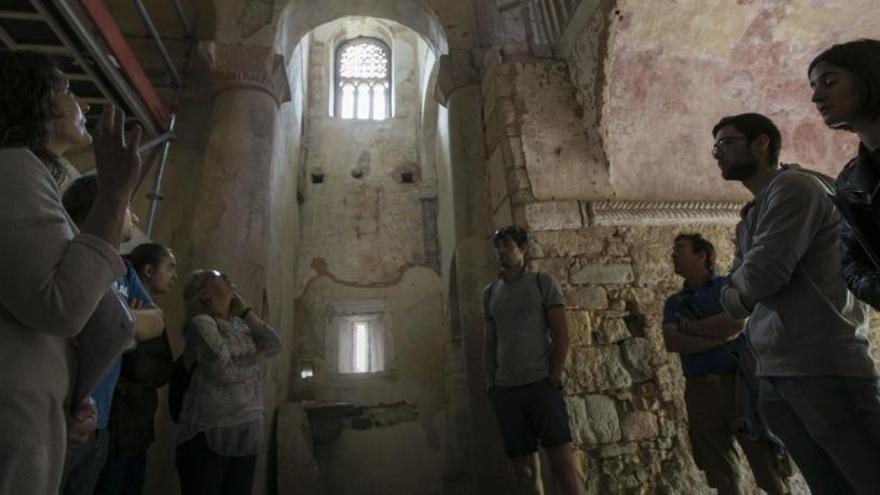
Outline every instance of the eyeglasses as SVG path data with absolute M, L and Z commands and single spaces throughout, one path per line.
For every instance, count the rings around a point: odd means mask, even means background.
M 217 270 L 209 270 L 206 275 L 201 285 L 204 286 L 210 278 L 219 278 L 225 281 L 229 281 L 228 275 L 224 273 Z
M 228 275 L 217 270 L 207 270 L 203 275 L 200 282 L 196 288 L 189 292 L 185 291 L 184 298 L 189 299 L 193 295 L 200 292 L 204 288 L 210 278 L 219 278 L 223 280 L 228 281 L 229 279 Z
M 733 141 L 740 140 L 749 140 L 750 138 L 746 136 L 727 136 L 719 139 L 715 142 L 712 149 L 712 153 L 714 154 L 720 151 L 726 151 L 730 146 Z

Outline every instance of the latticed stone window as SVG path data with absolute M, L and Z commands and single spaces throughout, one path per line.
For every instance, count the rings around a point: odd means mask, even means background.
M 391 66 L 390 49 L 385 43 L 378 39 L 366 37 L 359 37 L 348 41 L 339 46 L 336 53 L 336 114 L 343 119 L 374 120 L 386 120 L 391 114 L 390 82 Z

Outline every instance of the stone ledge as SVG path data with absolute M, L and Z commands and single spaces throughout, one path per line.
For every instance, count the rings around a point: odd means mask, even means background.
M 661 201 L 598 201 L 583 203 L 585 215 L 591 226 L 611 226 L 624 225 L 657 226 L 677 225 L 683 223 L 716 224 L 736 224 L 740 218 L 740 211 L 743 205 L 736 202 L 715 202 L 705 201 L 683 202 Z

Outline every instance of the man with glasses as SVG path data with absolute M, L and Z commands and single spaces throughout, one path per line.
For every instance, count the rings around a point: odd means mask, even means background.
M 772 121 L 763 115 L 751 113 L 722 118 L 711 131 L 715 141 L 713 153 L 724 179 L 740 181 L 754 196 L 736 230 L 736 255 L 728 284 L 722 290 L 722 307 L 734 318 L 749 318 L 746 332 L 757 358 L 757 373 L 760 384 L 760 407 L 773 433 L 781 438 L 815 494 L 876 493 L 880 483 L 880 408 L 876 367 L 868 352 L 866 310 L 847 289 L 841 273 L 838 225 L 841 218 L 826 194 L 833 182 L 826 176 L 791 165 L 777 165 L 782 136 Z
M 554 476 L 565 495 L 576 495 L 583 492 L 572 459 L 571 437 L 561 380 L 568 349 L 568 337 L 562 293 L 559 285 L 550 273 L 529 271 L 525 265 L 525 254 L 528 249 L 528 233 L 523 229 L 512 224 L 495 232 L 492 239 L 500 270 L 499 277 L 484 289 L 482 299 L 485 328 L 483 354 L 487 389 L 499 424 L 507 454 L 512 463 L 517 484 L 517 493 L 543 493 L 538 467 L 538 441 L 544 447 Z

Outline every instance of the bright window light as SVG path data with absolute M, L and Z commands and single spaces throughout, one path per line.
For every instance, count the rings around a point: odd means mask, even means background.
M 350 119 L 354 118 L 354 105 L 355 103 L 354 84 L 346 84 L 342 87 L 341 110 L 341 118 L 346 119 Z
M 354 363 L 354 372 L 365 373 L 369 371 L 369 328 L 367 322 L 356 322 L 354 326 L 354 347 L 353 351 Z
M 370 119 L 370 85 L 363 83 L 358 86 L 357 103 L 357 118 L 361 120 Z
M 386 115 L 385 89 L 383 84 L 377 84 L 373 86 L 373 120 L 386 120 Z
M 336 76 L 336 100 L 341 118 L 346 119 L 371 120 L 384 120 L 389 118 L 391 113 L 390 99 L 386 93 L 391 81 L 391 61 L 390 50 L 387 44 L 378 39 L 366 37 L 357 37 L 342 44 L 338 49 L 335 62 Z

